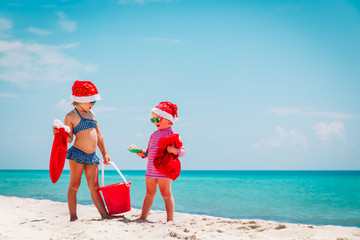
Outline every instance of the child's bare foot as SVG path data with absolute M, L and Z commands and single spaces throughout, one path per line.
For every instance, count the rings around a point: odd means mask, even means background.
M 130 221 L 134 222 L 139 222 L 146 221 L 146 218 L 140 217 L 138 218 L 137 218 L 133 220 Z
M 173 225 L 174 223 L 174 221 L 172 220 L 168 220 L 166 224 L 167 225 Z
M 78 220 L 78 217 L 76 216 L 72 217 L 70 217 L 70 222 L 74 222 L 74 221 Z

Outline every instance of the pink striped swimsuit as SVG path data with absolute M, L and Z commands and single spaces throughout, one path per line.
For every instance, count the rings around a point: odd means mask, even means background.
M 147 150 L 146 150 L 148 161 L 147 169 L 145 177 L 156 178 L 168 178 L 159 172 L 158 172 L 153 163 L 153 161 L 156 155 L 158 148 L 158 142 L 160 138 L 176 133 L 171 127 L 170 128 L 163 130 L 158 130 L 153 133 L 152 134 L 149 141 Z M 178 158 L 179 156 L 179 158 L 184 156 L 185 154 L 185 149 L 186 148 L 182 147 L 179 150 Z

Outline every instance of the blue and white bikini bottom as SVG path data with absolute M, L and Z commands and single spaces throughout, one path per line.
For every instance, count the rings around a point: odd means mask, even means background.
M 94 165 L 94 164 L 98 165 L 100 161 L 101 160 L 97 157 L 95 152 L 91 154 L 86 153 L 77 148 L 73 146 L 69 149 L 68 150 L 66 155 L 66 159 L 73 160 L 78 163 L 80 164 L 87 165 Z

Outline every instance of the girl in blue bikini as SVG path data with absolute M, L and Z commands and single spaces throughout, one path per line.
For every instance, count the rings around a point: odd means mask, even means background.
M 72 88 L 72 96 L 69 97 L 73 100 L 74 109 L 65 116 L 65 125 L 70 127 L 70 132 L 68 136 L 68 143 L 72 143 L 74 135 L 76 136 L 73 146 L 67 151 L 66 159 L 69 159 L 70 175 L 70 181 L 67 196 L 68 205 L 70 216 L 70 221 L 76 221 L 78 218 L 76 210 L 77 204 L 77 194 L 81 181 L 82 173 L 84 172 L 93 202 L 103 219 L 108 219 L 113 217 L 108 214 L 99 191 L 98 174 L 98 165 L 100 160 L 96 155 L 95 151 L 98 146 L 103 156 L 104 162 L 106 165 L 111 161 L 108 155 L 105 147 L 104 140 L 101 134 L 96 120 L 96 116 L 90 111 L 96 101 L 101 99 L 94 84 L 88 81 L 75 81 L 75 82 Z M 58 131 L 56 127 L 53 128 L 54 134 Z

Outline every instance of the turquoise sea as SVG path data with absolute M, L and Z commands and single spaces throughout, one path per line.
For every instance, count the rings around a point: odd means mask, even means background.
M 183 171 L 177 180 L 172 182 L 172 189 L 176 205 L 176 212 L 182 212 L 232 218 L 275 220 L 273 221 L 321 225 L 335 225 L 360 227 L 360 171 Z M 69 171 L 65 169 L 59 181 L 55 184 L 52 183 L 47 170 L 0 170 L 0 195 L 40 199 L 49 199 L 55 201 L 66 202 L 66 197 L 69 180 Z M 145 193 L 145 171 L 122 171 L 128 181 L 133 182 L 130 188 L 132 207 L 141 209 Z M 84 176 L 78 195 L 78 204 L 92 204 Z M 116 171 L 108 170 L 105 173 L 105 185 L 123 181 Z M 152 209 L 165 210 L 159 190 Z

